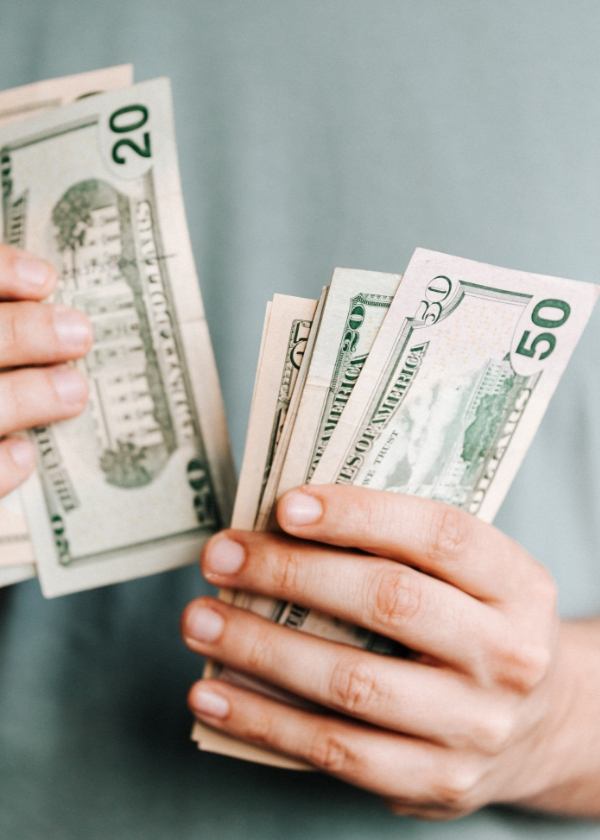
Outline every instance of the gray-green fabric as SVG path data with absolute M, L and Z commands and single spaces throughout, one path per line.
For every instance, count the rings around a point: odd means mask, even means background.
M 265 302 L 275 291 L 315 297 L 335 265 L 401 272 L 416 245 L 519 269 L 597 282 L 600 268 L 600 5 L 574 0 L 169 0 L 0 0 L 0 88 L 122 62 L 134 61 L 138 80 L 167 74 L 173 81 L 184 196 L 238 462 L 241 456 Z M 372 796 L 322 776 L 279 771 L 196 752 L 188 739 L 191 722 L 184 696 L 202 665 L 178 640 L 178 615 L 188 599 L 206 590 L 197 568 L 45 602 L 34 580 L 0 595 L 0 835 L 8 840 L 88 840 L 295 839 L 474 838 L 600 838 L 600 826 L 490 809 L 449 825 L 394 818 Z M 590 324 L 497 522 L 550 567 L 559 584 L 564 615 L 585 615 L 600 609 L 600 309 Z

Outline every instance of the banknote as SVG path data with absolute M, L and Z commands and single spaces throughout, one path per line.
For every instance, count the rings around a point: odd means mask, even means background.
M 5 566 L 0 567 L 0 587 L 8 586 L 35 577 L 37 572 L 35 564 L 23 564 L 19 565 Z
M 0 92 L 0 125 L 30 117 L 92 95 L 129 86 L 133 83 L 133 65 L 127 64 L 32 83 Z
M 187 232 L 178 171 L 169 82 L 162 79 L 102 94 L 0 129 L 3 190 L 2 227 L 4 241 L 39 254 L 56 264 L 60 276 L 54 300 L 85 310 L 94 325 L 94 343 L 89 355 L 77 363 L 90 382 L 90 401 L 85 413 L 71 421 L 34 428 L 30 434 L 38 454 L 38 470 L 21 490 L 44 595 L 49 597 L 144 575 L 196 561 L 202 541 L 229 520 L 235 481 L 220 390 Z
M 318 301 L 283 295 L 275 295 L 270 308 L 259 364 L 243 460 L 232 520 L 232 527 L 252 530 L 255 526 L 257 515 L 278 446 L 310 332 Z
M 15 490 L 1 500 L 0 505 L 0 568 L 12 567 L 31 564 L 35 562 L 33 548 L 29 539 L 29 533 L 26 519 L 22 507 L 18 490 Z
M 271 530 L 275 528 L 275 504 L 286 491 L 309 481 L 324 452 L 356 383 L 401 280 L 401 275 L 348 269 L 336 269 L 333 274 L 303 385 L 297 396 L 298 404 L 286 452 L 281 454 L 284 459 L 280 477 L 272 496 L 266 497 L 256 522 L 256 530 Z M 357 646 L 387 652 L 388 642 L 375 634 L 339 621 L 332 622 L 329 617 L 295 604 L 246 593 L 237 593 L 233 603 L 284 625 Z
M 344 408 L 309 480 L 313 483 L 341 483 L 420 495 L 454 504 L 489 522 L 493 519 L 528 448 L 553 393 L 593 309 L 600 289 L 590 284 L 502 269 L 438 253 L 417 249 Z M 276 619 L 286 626 L 388 655 L 403 655 L 403 650 L 388 640 L 299 605 L 278 603 Z M 201 748 L 280 765 L 280 758 L 263 750 L 255 757 L 250 748 L 230 738 L 214 743 L 199 730 L 196 734 Z M 315 437 L 307 436 L 313 458 Z M 299 411 L 294 432 L 300 434 Z M 247 606 L 252 607 L 252 596 L 247 596 Z
M 324 452 L 356 383 L 400 282 L 401 275 L 337 268 L 333 274 L 321 323 L 300 401 L 276 495 L 276 500 L 290 489 L 306 483 L 310 480 Z
M 591 314 L 600 290 L 596 285 L 510 270 L 417 248 L 340 423 L 312 479 L 314 483 L 342 483 L 427 497 L 454 504 L 491 523 L 533 438 L 552 395 Z
M 100 92 L 127 87 L 133 83 L 133 65 L 121 65 L 114 67 L 34 83 L 0 92 L 0 126 L 23 119 Z M 0 502 L 0 566 L 23 565 L 30 566 L 35 560 L 32 546 L 29 540 L 27 524 L 20 502 L 19 494 L 15 490 L 6 502 Z M 12 576 L 7 570 L 0 576 L 0 586 L 23 579 L 24 572 L 15 570 Z M 34 571 L 29 567 L 28 577 L 34 576 Z
M 310 482 L 317 484 L 347 484 L 431 498 L 460 507 L 490 523 L 503 500 L 540 423 L 545 410 L 596 303 L 599 286 L 504 269 L 417 248 L 359 378 Z M 364 640 L 363 647 L 394 656 L 398 652 L 390 641 L 304 608 L 295 608 L 293 626 L 353 644 Z
M 324 287 L 316 307 L 310 330 L 306 342 L 302 344 L 302 358 L 298 369 L 286 387 L 288 391 L 293 386 L 288 403 L 282 413 L 279 409 L 279 421 L 277 412 L 269 421 L 273 428 L 277 426 L 276 446 L 272 447 L 267 471 L 267 477 L 260 491 L 260 502 L 254 525 L 254 530 L 262 531 L 266 530 L 276 503 L 277 493 L 282 471 L 286 462 L 289 444 L 294 429 L 300 401 L 310 366 L 313 352 L 320 330 L 321 322 L 325 308 L 329 287 Z M 267 362 L 274 370 L 274 378 L 285 376 L 285 365 L 290 365 L 284 352 L 280 357 L 271 357 Z
M 297 298 L 279 296 L 280 304 L 276 311 L 274 299 L 259 365 L 242 471 L 232 525 L 236 527 L 260 530 L 266 527 L 280 479 L 273 483 L 273 496 L 262 523 L 256 515 L 256 500 L 272 463 L 274 448 L 285 470 L 290 458 L 289 448 L 277 448 L 282 425 L 286 425 L 291 447 L 296 430 L 300 431 L 298 453 L 304 453 L 301 469 L 307 470 L 318 440 L 324 448 L 330 432 L 325 421 L 335 422 L 356 381 L 400 280 L 400 275 L 337 269 L 323 301 L 322 314 L 316 315 L 318 330 L 312 334 L 302 361 L 307 373 L 304 378 L 290 379 L 291 361 L 297 353 L 297 345 L 310 323 L 302 323 L 303 331 L 300 335 L 295 327 L 302 322 L 302 306 L 311 303 Z M 390 652 L 388 641 L 375 634 L 296 605 L 248 593 L 222 590 L 220 595 L 223 599 L 290 627 L 369 649 Z M 225 736 L 197 721 L 192 736 L 202 749 L 284 767 L 306 769 L 305 765 Z M 293 699 L 248 675 L 243 675 L 208 661 L 204 677 L 217 677 L 289 702 Z M 290 389 L 296 405 L 282 424 L 282 408 L 290 404 Z M 310 384 L 311 399 L 302 426 L 300 416 Z M 326 376 L 330 388 L 319 387 Z M 276 446 L 268 447 L 265 441 L 270 437 Z M 314 442 L 311 448 L 306 447 L 306 440 Z
M 260 523 L 260 505 L 274 497 L 297 413 L 297 409 L 312 357 L 327 294 L 324 288 L 319 302 L 291 296 L 276 295 L 272 303 L 263 343 L 262 358 L 256 383 L 241 478 L 234 509 L 231 527 L 258 530 L 264 529 Z M 277 612 L 277 602 L 261 596 L 252 596 L 245 592 L 222 589 L 219 594 L 220 599 L 252 610 L 273 620 Z M 206 675 L 216 675 L 214 663 L 208 662 Z
M 285 427 L 292 424 L 295 410 L 293 402 L 298 382 L 302 383 L 301 371 L 308 366 L 314 343 L 311 333 L 317 314 L 318 302 L 298 297 L 276 295 L 267 308 L 250 414 L 245 450 L 232 519 L 232 528 L 251 529 L 255 527 L 259 506 L 267 484 Z M 197 742 L 200 749 L 292 769 L 305 769 L 303 764 L 260 748 L 239 741 L 196 721 L 192 733 L 192 739 Z M 204 673 L 205 678 L 218 677 L 238 682 L 243 676 L 222 668 L 219 664 L 208 660 Z M 219 595 L 222 599 L 244 607 L 249 596 L 245 593 L 222 589 Z M 267 615 L 272 611 L 272 599 L 261 599 L 265 602 Z M 254 607 L 260 612 L 260 599 L 253 598 Z M 265 686 L 258 686 L 264 692 L 270 689 Z

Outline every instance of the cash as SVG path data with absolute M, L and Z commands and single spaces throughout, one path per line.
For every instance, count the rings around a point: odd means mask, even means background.
M 80 99 L 95 86 L 89 77 L 79 101 L 0 127 L 3 190 L 2 223 L 3 241 L 48 259 L 58 268 L 59 280 L 54 300 L 86 311 L 94 326 L 94 344 L 88 356 L 76 363 L 90 382 L 90 402 L 81 417 L 28 432 L 38 454 L 38 470 L 20 490 L 42 590 L 49 597 L 145 575 L 196 561 L 203 541 L 229 521 L 235 483 L 221 395 L 186 226 L 179 179 L 169 82 L 160 79 Z
M 290 296 L 276 295 L 268 308 L 264 329 L 244 456 L 232 519 L 232 527 L 246 529 L 254 528 L 281 437 L 302 362 L 304 358 L 317 306 L 316 301 Z M 274 359 L 282 359 L 281 367 L 271 364 Z
M 310 481 L 342 414 L 400 282 L 400 275 L 363 271 L 337 269 L 333 274 L 302 393 L 298 395 L 298 410 L 290 430 L 290 440 L 274 497 L 279 499 L 287 490 Z M 267 526 L 274 502 L 267 499 L 261 510 L 257 524 L 259 531 Z
M 33 83 L 0 92 L 0 126 L 42 113 L 92 95 L 129 86 L 133 83 L 133 65 L 127 64 Z
M 133 65 L 122 65 L 113 67 L 35 83 L 0 92 L 0 126 L 39 114 L 91 95 L 128 86 L 133 82 Z M 17 490 L 0 502 L 0 587 L 36 576 L 34 551 L 29 538 L 27 524 Z
M 275 294 L 274 300 L 267 305 L 254 388 L 244 455 L 232 519 L 232 528 L 256 529 L 261 503 L 268 488 L 270 494 L 276 492 L 283 453 L 289 440 L 302 390 L 300 386 L 305 379 L 323 310 L 324 294 L 319 301 Z M 304 765 L 291 759 L 240 741 L 195 721 L 192 737 L 203 750 L 290 769 L 302 769 Z M 249 606 L 267 617 L 272 617 L 276 602 L 229 590 L 221 590 L 220 598 L 243 607 Z M 209 660 L 204 671 L 204 677 L 228 677 L 219 664 Z M 239 676 L 230 673 L 234 680 Z
M 235 481 L 221 396 L 185 221 L 178 170 L 169 83 L 164 78 L 133 86 L 130 65 L 0 91 L 1 226 L 3 241 L 45 257 L 57 266 L 60 278 L 54 300 L 85 310 L 94 324 L 94 344 L 88 356 L 76 363 L 90 381 L 90 404 L 80 418 L 28 431 L 38 453 L 38 469 L 22 489 L 0 504 L 0 587 L 38 574 L 44 594 L 49 597 L 157 572 L 195 561 L 205 538 L 229 522 Z M 237 528 L 275 529 L 275 506 L 285 491 L 306 482 L 350 484 L 442 500 L 491 522 L 505 496 L 596 302 L 597 286 L 504 269 L 417 248 L 404 276 L 338 268 L 318 301 L 277 295 L 267 307 L 243 465 L 231 524 Z M 298 605 L 240 592 L 222 591 L 223 598 L 285 626 L 384 655 L 399 655 L 398 646 L 378 635 Z M 304 768 L 301 763 L 240 742 L 197 722 L 192 733 L 200 748 L 284 767 Z M 204 672 L 282 699 L 278 689 L 209 661 Z
M 256 530 L 275 528 L 274 507 L 284 492 L 302 483 L 347 484 L 431 498 L 455 505 L 490 523 L 505 496 L 595 305 L 600 289 L 594 285 L 500 268 L 417 248 L 403 277 L 335 269 L 295 415 L 286 420 L 292 431 L 276 491 L 254 524 Z M 227 599 L 291 628 L 386 655 L 398 655 L 398 647 L 387 639 L 301 606 L 236 592 Z M 225 737 L 197 723 L 192 734 L 200 748 L 285 767 L 280 756 Z M 205 676 L 217 676 L 275 697 L 278 692 L 251 678 L 211 665 Z M 368 337 L 361 335 L 368 303 L 379 297 L 383 305 Z M 266 364 L 274 380 L 282 370 L 283 356 L 261 359 L 261 377 Z M 251 439 L 253 418 L 259 415 L 259 406 L 254 405 L 248 435 Z

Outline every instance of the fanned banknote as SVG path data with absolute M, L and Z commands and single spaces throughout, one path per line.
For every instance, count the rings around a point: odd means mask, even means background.
M 600 291 L 596 285 L 505 269 L 417 248 L 336 432 L 313 476 L 313 483 L 343 483 L 427 497 L 454 504 L 491 523 L 520 465 L 570 357 L 588 321 Z
M 0 126 L 44 112 L 97 93 L 127 87 L 133 83 L 133 66 L 128 64 L 29 84 L 0 92 Z M 27 524 L 20 502 L 19 494 L 17 490 L 0 503 L 0 587 L 36 576 L 34 549 L 29 540 Z
M 314 350 L 308 370 L 276 495 L 276 501 L 289 489 L 307 483 L 311 478 L 327 446 L 356 383 L 400 282 L 401 275 L 337 268 L 333 274 Z M 264 511 L 263 523 L 273 511 Z
M 38 453 L 38 472 L 23 486 L 22 495 L 44 595 L 53 596 L 165 570 L 194 561 L 205 538 L 229 520 L 234 484 L 234 476 L 220 390 L 187 232 L 178 171 L 169 82 L 161 79 L 86 99 L 20 123 L 0 128 L 0 152 L 3 186 L 2 223 L 4 241 L 47 258 L 57 266 L 60 278 L 54 299 L 87 312 L 94 326 L 94 345 L 86 358 L 76 363 L 90 381 L 90 405 L 80 417 L 48 427 L 37 427 L 29 433 Z
M 293 472 L 302 474 L 297 483 L 303 483 L 318 448 L 324 448 L 343 406 L 347 400 L 393 298 L 401 276 L 362 271 L 335 269 L 327 295 L 322 295 L 319 313 L 315 312 L 315 330 L 307 317 L 317 303 L 287 296 L 276 296 L 265 323 L 242 469 L 232 523 L 232 527 L 265 530 L 280 494 L 281 473 L 291 462 Z M 239 591 L 221 590 L 220 598 L 287 626 L 295 627 L 299 621 L 303 630 L 347 642 L 364 647 L 367 635 L 372 649 L 379 637 L 343 622 L 332 623 L 329 617 L 293 604 Z M 201 749 L 283 767 L 306 770 L 306 765 L 229 737 L 197 721 L 191 734 Z M 241 674 L 208 661 L 204 677 L 219 677 L 278 699 L 291 700 L 285 694 L 248 675 Z M 270 476 L 270 493 L 263 502 L 261 519 L 258 501 L 264 498 L 265 483 L 274 461 L 281 463 Z M 298 362 L 298 342 L 306 343 L 301 366 Z M 289 455 L 297 429 L 300 433 L 296 441 L 294 455 Z
M 323 419 L 332 409 L 314 413 L 321 420 L 302 423 L 298 412 L 293 433 L 305 446 L 298 445 L 302 469 L 293 468 L 299 483 L 342 483 L 424 496 L 454 504 L 489 522 L 502 502 L 593 309 L 600 289 L 590 284 L 514 271 L 419 249 L 415 253 L 374 342 L 361 361 L 361 371 L 350 390 L 342 411 L 329 424 L 332 433 L 325 438 Z M 388 655 L 402 653 L 391 641 L 299 605 L 278 602 L 261 598 L 248 595 L 244 605 L 289 627 Z M 216 738 L 214 749 L 229 755 L 280 764 L 280 758 L 261 750 L 253 756 L 246 744 Z M 331 406 L 339 387 L 339 365 L 329 365 L 329 377 L 315 378 L 322 393 L 328 392 Z M 341 344 L 349 323 L 342 313 L 328 325 L 327 339 Z M 213 749 L 210 731 L 194 730 L 201 749 Z M 282 474 L 291 469 L 286 459 Z M 309 367 L 306 384 L 313 375 Z
M 278 427 L 275 445 L 271 447 L 268 463 L 265 467 L 263 482 L 259 496 L 259 505 L 254 524 L 254 530 L 263 531 L 267 529 L 271 513 L 276 503 L 277 494 L 282 472 L 286 462 L 288 448 L 295 425 L 297 414 L 307 375 L 310 368 L 312 356 L 319 333 L 328 295 L 328 287 L 324 287 L 316 307 L 307 340 L 303 344 L 302 357 L 299 367 L 285 387 L 290 395 L 286 405 L 277 399 L 276 406 L 276 414 L 268 421 L 271 428 Z M 266 378 L 272 369 L 271 388 L 278 379 L 284 379 L 289 366 L 288 350 L 265 360 L 262 373 Z M 293 322 L 288 321 L 289 329 L 293 332 Z M 284 368 L 279 368 L 283 358 Z
M 319 320 L 318 302 L 298 297 L 275 295 L 274 300 L 267 305 L 248 427 L 244 456 L 232 519 L 232 528 L 255 529 L 261 499 L 267 486 L 286 423 L 293 424 L 293 417 L 298 398 L 296 387 L 301 380 L 300 371 L 307 368 L 314 345 L 314 322 Z M 304 764 L 238 740 L 196 721 L 191 735 L 201 749 L 253 761 L 291 769 L 304 769 Z M 225 672 L 218 663 L 208 659 L 203 676 L 238 679 L 241 675 Z M 219 597 L 244 607 L 250 596 L 245 593 L 222 589 Z M 267 616 L 272 610 L 271 599 L 265 598 Z M 259 599 L 253 599 L 253 606 L 260 612 Z
M 253 399 L 243 460 L 232 520 L 232 528 L 254 529 L 261 502 L 269 477 L 310 333 L 318 301 L 282 295 L 275 295 L 268 312 Z M 283 366 L 273 364 L 273 360 L 283 360 Z

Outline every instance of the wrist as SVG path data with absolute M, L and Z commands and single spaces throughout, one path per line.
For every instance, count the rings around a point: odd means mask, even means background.
M 503 803 L 566 815 L 584 817 L 600 817 L 600 619 L 582 621 L 561 622 L 558 640 L 555 666 L 551 675 L 546 711 L 521 752 L 522 760 L 518 769 L 513 764 L 513 780 L 508 797 L 502 799 Z

